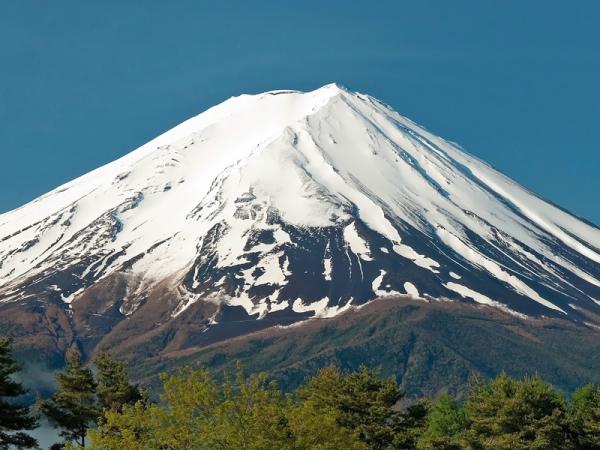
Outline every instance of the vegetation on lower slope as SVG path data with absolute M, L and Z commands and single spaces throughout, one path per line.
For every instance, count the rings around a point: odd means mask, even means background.
M 382 375 L 395 377 L 408 398 L 416 398 L 424 395 L 435 396 L 445 391 L 459 398 L 465 394 L 471 372 L 486 378 L 494 377 L 503 371 L 514 377 L 538 375 L 568 393 L 587 382 L 600 383 L 600 331 L 557 320 L 522 320 L 491 308 L 479 308 L 454 302 L 427 303 L 393 299 L 382 299 L 333 319 L 315 320 L 284 328 L 273 328 L 201 348 L 186 348 L 152 357 L 143 351 L 120 355 L 130 359 L 133 378 L 158 387 L 155 374 L 198 362 L 217 371 L 231 370 L 236 361 L 241 361 L 250 372 L 267 372 L 287 391 L 295 388 L 322 367 L 334 365 L 346 371 L 355 371 L 362 365 L 381 368 Z

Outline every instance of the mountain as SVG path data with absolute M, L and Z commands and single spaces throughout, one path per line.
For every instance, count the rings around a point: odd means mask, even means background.
M 600 327 L 600 229 L 538 197 L 480 160 L 403 117 L 377 99 L 330 84 L 312 92 L 280 91 L 234 97 L 170 130 L 127 155 L 58 188 L 20 208 L 0 216 L 0 331 L 20 336 L 24 346 L 40 349 L 57 360 L 75 342 L 87 353 L 105 345 L 145 357 L 203 347 L 264 329 L 355 312 L 371 301 L 383 297 L 395 298 L 399 304 L 417 299 L 432 304 L 446 300 L 495 308 L 519 320 L 561 319 L 591 330 Z

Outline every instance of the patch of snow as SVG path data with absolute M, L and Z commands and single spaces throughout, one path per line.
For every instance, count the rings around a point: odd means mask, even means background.
M 519 317 L 523 318 L 527 317 L 525 315 L 518 313 L 502 304 L 498 302 L 493 300 L 488 297 L 465 286 L 452 282 L 444 284 L 446 288 L 457 293 L 464 298 L 470 298 L 476 302 L 482 304 L 495 307 L 503 310 Z
M 286 277 L 292 275 L 292 274 L 289 270 L 289 257 L 286 255 L 282 268 L 282 270 L 284 274 Z
M 194 268 L 193 279 L 192 288 L 195 289 L 200 285 L 200 282 L 198 280 L 199 265 L 196 265 Z
M 404 295 L 394 290 L 385 290 L 381 289 L 381 284 L 382 286 L 384 276 L 386 275 L 386 271 L 380 269 L 380 274 L 373 280 L 372 285 L 372 290 L 376 297 L 395 296 L 400 295 Z
M 419 292 L 415 285 L 410 282 L 405 282 L 403 286 L 407 294 L 414 298 L 420 298 Z
M 292 306 L 292 310 L 298 313 L 313 312 L 317 315 L 325 311 L 329 302 L 329 297 L 325 297 L 318 301 L 307 304 L 309 305 L 304 304 L 303 300 L 299 298 L 295 300 Z
M 194 303 L 199 300 L 200 296 L 192 293 L 186 290 L 183 286 L 179 286 L 177 290 L 180 298 L 180 302 L 174 310 L 171 315 L 171 317 L 177 317 L 186 310 Z
M 350 247 L 351 251 L 361 258 L 366 261 L 372 261 L 373 259 L 371 256 L 369 247 L 367 242 L 359 236 L 359 235 L 354 222 L 353 222 L 344 228 L 343 234 L 346 244 Z
M 75 298 L 81 293 L 84 291 L 84 288 L 81 288 L 70 294 L 65 296 L 65 295 L 61 293 L 61 300 L 65 303 L 70 305 Z
M 323 273 L 325 281 L 331 281 L 332 265 L 332 261 L 331 257 L 329 257 L 324 259 L 324 273 Z
M 284 269 L 280 266 L 279 257 L 284 253 L 276 253 L 264 257 L 257 266 L 258 267 L 264 269 L 264 273 L 255 280 L 256 285 L 266 284 L 279 285 L 283 285 L 286 281 L 286 277 Z
M 408 246 L 403 244 L 395 244 L 392 249 L 398 254 L 414 262 L 417 266 L 422 267 L 431 271 L 435 273 L 439 273 L 433 268 L 439 268 L 439 263 L 432 259 L 419 254 L 415 250 Z
M 274 312 L 287 309 L 289 306 L 289 302 L 286 300 L 283 301 L 279 303 L 271 303 L 270 307 L 269 312 Z
M 309 305 L 305 305 L 303 301 L 299 298 L 295 300 L 292 306 L 292 311 L 299 313 L 312 312 L 314 313 L 313 318 L 330 318 L 342 313 L 352 308 L 352 299 L 342 306 L 337 306 L 328 307 L 329 297 L 325 297 L 318 301 L 310 303 Z

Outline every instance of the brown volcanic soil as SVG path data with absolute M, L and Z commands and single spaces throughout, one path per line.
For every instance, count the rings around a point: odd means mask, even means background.
M 50 301 L 28 300 L 9 303 L 0 303 L 0 335 L 9 336 L 15 338 L 15 346 L 21 360 L 30 363 L 41 363 L 53 368 L 62 366 L 65 352 L 75 343 L 75 336 L 72 329 L 70 318 L 64 309 L 64 305 Z

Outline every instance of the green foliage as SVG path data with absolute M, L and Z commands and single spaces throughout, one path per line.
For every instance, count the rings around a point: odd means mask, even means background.
M 65 371 L 56 375 L 56 379 L 58 383 L 58 390 L 48 399 L 40 401 L 39 408 L 51 421 L 61 429 L 61 436 L 68 441 L 74 441 L 83 447 L 88 429 L 96 423 L 102 411 L 96 395 L 97 384 L 90 369 L 84 366 L 81 360 L 81 354 L 74 349 L 67 357 L 67 366 Z
M 413 440 L 404 435 L 411 429 L 408 425 L 415 414 L 417 410 L 411 410 L 407 416 L 393 408 L 403 396 L 396 382 L 393 378 L 382 379 L 378 372 L 362 367 L 355 373 L 345 375 L 333 366 L 320 371 L 317 375 L 310 380 L 305 387 L 299 389 L 298 395 L 301 400 L 310 402 L 318 410 L 333 412 L 339 425 L 356 434 L 361 442 L 365 444 L 368 449 L 378 450 L 404 448 L 403 445 L 411 445 Z
M 19 369 L 12 356 L 12 342 L 9 338 L 0 337 L 0 450 L 11 448 L 32 448 L 37 446 L 37 441 L 33 438 L 21 430 L 29 430 L 34 429 L 37 425 L 37 418 L 32 415 L 29 408 L 15 403 L 14 399 L 26 393 L 26 391 L 20 383 L 14 380 L 13 376 L 17 373 Z
M 431 409 L 427 418 L 427 427 L 419 441 L 419 448 L 430 450 L 458 450 L 462 448 L 460 444 L 462 436 L 467 429 L 469 423 L 467 415 L 463 407 L 460 405 L 448 395 L 442 395 L 437 401 Z
M 417 448 L 417 444 L 427 425 L 427 418 L 431 407 L 431 403 L 428 399 L 423 399 L 410 406 L 403 412 L 395 417 L 396 422 L 393 449 L 413 449 Z
M 164 391 L 160 404 L 146 404 L 139 402 L 132 406 L 125 406 L 122 411 L 108 410 L 98 430 L 90 432 L 92 449 L 178 449 L 317 450 L 352 450 L 413 448 L 418 435 L 413 432 L 424 427 L 428 407 L 422 401 L 403 413 L 393 409 L 402 395 L 394 380 L 380 378 L 376 372 L 362 368 L 359 372 L 346 375 L 334 368 L 324 369 L 293 395 L 286 396 L 263 374 L 245 376 L 240 368 L 233 379 L 226 376 L 223 384 L 217 383 L 207 369 L 188 369 L 180 370 L 175 376 L 162 376 Z
M 96 378 L 98 383 L 97 390 L 98 396 L 103 408 L 121 410 L 125 404 L 132 404 L 144 398 L 144 395 L 138 386 L 130 384 L 126 365 L 121 361 L 116 360 L 107 352 L 101 352 L 96 355 L 93 360 L 94 364 L 97 369 Z
M 109 353 L 99 353 L 94 359 L 94 363 L 97 369 L 97 381 L 91 369 L 83 364 L 80 353 L 74 349 L 67 357 L 67 366 L 65 370 L 55 376 L 58 383 L 58 390 L 48 399 L 38 401 L 40 411 L 48 417 L 51 422 L 61 429 L 61 435 L 65 440 L 64 444 L 56 443 L 52 448 L 64 448 L 72 449 L 85 447 L 86 437 L 89 431 L 113 412 L 121 412 L 125 406 L 146 401 L 146 396 L 138 387 L 130 384 L 127 369 L 124 363 L 113 359 Z
M 568 412 L 570 426 L 577 449 L 585 450 L 600 449 L 600 386 L 588 385 L 577 390 L 573 395 Z
M 307 399 L 300 402 L 290 402 L 289 409 L 286 416 L 293 439 L 293 444 L 290 448 L 298 449 L 331 450 L 341 449 L 356 450 L 362 450 L 368 448 L 359 438 L 357 431 L 340 426 L 339 421 L 340 413 L 334 407 L 325 407 L 312 399 Z
M 104 421 L 97 431 L 91 432 L 92 449 L 226 449 L 290 449 L 290 433 L 284 412 L 288 401 L 274 384 L 267 382 L 264 374 L 245 377 L 240 370 L 233 380 L 228 379 L 220 386 L 205 369 L 185 369 L 173 376 L 163 376 L 164 390 L 161 404 L 144 405 L 141 401 L 132 406 L 125 406 L 121 413 L 114 410 L 106 412 Z
M 289 431 L 285 414 L 285 398 L 274 382 L 268 382 L 265 374 L 253 375 L 247 378 L 239 367 L 235 380 L 226 380 L 220 398 L 221 402 L 216 410 L 217 426 L 214 442 L 216 447 L 247 449 L 268 449 L 287 448 L 289 444 Z
M 573 448 L 568 426 L 565 401 L 561 393 L 538 378 L 512 379 L 504 373 L 488 383 L 481 383 L 472 387 L 465 406 L 470 423 L 465 439 L 468 448 L 478 449 L 511 450 L 552 450 Z
M 463 405 L 445 394 L 432 404 L 425 399 L 404 408 L 399 406 L 403 396 L 395 381 L 380 377 L 377 371 L 361 368 L 357 372 L 346 374 L 333 367 L 324 368 L 293 393 L 286 395 L 263 373 L 247 376 L 239 367 L 234 377 L 224 375 L 224 381 L 218 382 L 206 368 L 184 368 L 172 376 L 162 375 L 164 392 L 159 403 L 139 401 L 105 409 L 97 429 L 90 430 L 90 448 L 94 450 L 338 450 L 399 450 L 404 449 L 437 450 L 600 450 L 600 388 L 590 385 L 578 390 L 568 404 L 558 390 L 536 378 L 513 379 L 504 374 L 488 382 L 474 380 Z M 74 450 L 84 442 L 78 440 L 78 444 L 68 443 L 66 448 Z

